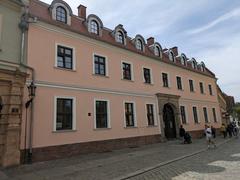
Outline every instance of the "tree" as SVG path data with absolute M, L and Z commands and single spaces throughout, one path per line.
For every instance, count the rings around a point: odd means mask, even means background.
M 239 122 L 240 120 L 240 103 L 238 103 L 240 102 L 236 103 L 233 109 L 233 117 L 238 119 Z

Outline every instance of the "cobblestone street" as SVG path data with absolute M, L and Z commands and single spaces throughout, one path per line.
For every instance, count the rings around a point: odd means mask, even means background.
M 240 174 L 240 139 L 233 139 L 227 142 L 221 138 L 217 138 L 217 144 L 223 144 L 218 146 L 217 149 L 206 150 L 205 139 L 195 140 L 193 144 L 187 145 L 180 144 L 180 141 L 172 141 L 165 143 L 154 144 L 135 148 L 131 148 L 110 152 L 95 154 L 84 155 L 71 158 L 45 162 L 37 163 L 30 165 L 23 165 L 15 168 L 3 169 L 0 172 L 0 180 L 19 179 L 23 180 L 32 179 L 36 180 L 55 179 L 65 179 L 90 180 L 97 179 L 95 180 L 122 179 L 177 179 L 232 179 Z M 135 174 L 140 172 L 143 174 L 137 175 Z M 153 170 L 145 171 L 149 168 Z M 162 166 L 155 168 L 160 165 Z

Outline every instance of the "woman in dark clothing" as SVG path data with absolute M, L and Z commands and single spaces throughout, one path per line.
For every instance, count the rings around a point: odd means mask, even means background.
M 182 143 L 184 143 L 184 140 L 185 130 L 181 124 L 179 131 L 179 135 L 182 140 Z

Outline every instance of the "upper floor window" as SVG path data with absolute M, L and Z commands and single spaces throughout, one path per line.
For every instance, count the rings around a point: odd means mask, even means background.
M 154 126 L 155 125 L 154 118 L 154 108 L 153 104 L 148 104 L 146 105 L 147 111 L 147 116 L 148 122 L 148 126 Z
M 197 69 L 197 63 L 195 59 L 193 57 L 192 62 L 192 68 Z
M 143 44 L 141 40 L 139 39 L 137 39 L 136 44 L 136 48 L 139 50 L 143 51 Z
M 101 56 L 95 55 L 94 56 L 94 64 L 95 74 L 106 76 L 106 58 Z
M 215 108 L 212 108 L 213 118 L 214 118 L 214 122 L 217 122 L 216 112 Z
M 132 80 L 132 73 L 131 72 L 132 68 L 130 63 L 123 62 L 122 65 L 122 67 L 123 79 L 130 80 Z
M 208 87 L 209 85 L 209 94 L 212 95 L 213 95 L 212 87 L 209 83 Z
M 108 113 L 109 109 L 108 104 L 110 102 L 103 100 L 96 100 L 95 103 L 95 127 L 98 128 L 109 128 L 109 111 Z
M 202 82 L 199 83 L 200 89 L 200 93 L 203 94 L 204 94 L 204 87 Z
M 162 73 L 162 75 L 163 87 L 169 87 L 168 76 L 168 74 L 166 73 Z
M 189 84 L 190 92 L 194 92 L 194 87 L 193 80 L 189 80 Z
M 183 89 L 182 86 L 182 78 L 178 76 L 176 78 L 177 82 L 177 86 L 178 90 L 182 90 Z
M 90 23 L 90 32 L 95 34 L 99 35 L 99 27 L 98 23 L 94 20 L 93 19 Z
M 125 105 L 125 119 L 126 127 L 132 127 L 136 126 L 135 123 L 135 116 L 134 107 L 134 103 L 126 102 Z
M 205 122 L 206 123 L 210 122 L 208 121 L 208 117 L 207 108 L 205 107 L 203 107 L 203 110 Z
M 144 82 L 148 84 L 151 84 L 151 70 L 147 68 L 143 68 Z
M 60 6 L 59 5 L 56 9 L 56 20 L 67 24 L 67 14 L 66 9 Z
M 154 52 L 156 56 L 161 57 L 161 51 L 159 46 L 155 46 Z
M 186 115 L 185 106 L 180 106 L 180 110 L 182 122 L 182 124 L 186 124 L 187 123 L 186 119 Z
M 183 53 L 181 56 L 181 64 L 185 66 L 186 66 L 187 59 L 185 55 Z
M 71 48 L 69 48 L 61 46 L 57 46 L 57 67 L 69 69 L 73 69 L 73 49 Z
M 169 51 L 169 57 L 170 61 L 174 62 L 175 60 L 175 59 L 174 55 L 172 51 Z
M 116 38 L 117 42 L 122 43 L 120 44 L 124 44 L 124 36 L 122 32 L 120 31 L 117 32 L 117 37 Z

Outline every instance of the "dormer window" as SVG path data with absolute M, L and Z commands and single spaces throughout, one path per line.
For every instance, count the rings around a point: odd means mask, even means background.
M 197 63 L 195 59 L 193 57 L 192 62 L 192 68 L 197 69 Z
M 137 39 L 136 44 L 136 48 L 139 50 L 143 51 L 143 44 L 141 40 L 139 39 Z
M 56 20 L 64 23 L 67 24 L 67 13 L 65 9 L 66 8 L 64 8 L 60 6 L 59 5 L 56 9 Z
M 172 51 L 169 51 L 169 57 L 170 61 L 174 62 L 175 60 L 175 59 L 174 55 Z
M 203 73 L 205 70 L 205 66 L 204 62 L 201 62 L 200 68 Z
M 161 56 L 161 51 L 159 47 L 160 46 L 155 46 L 154 50 L 154 54 L 159 57 Z
M 90 32 L 95 34 L 99 35 L 99 27 L 98 23 L 94 20 L 92 20 L 90 24 Z
M 124 44 L 124 36 L 122 32 L 120 31 L 118 31 L 117 34 L 116 41 L 122 44 Z
M 183 53 L 181 56 L 181 64 L 185 66 L 186 66 L 187 59 L 185 55 Z

